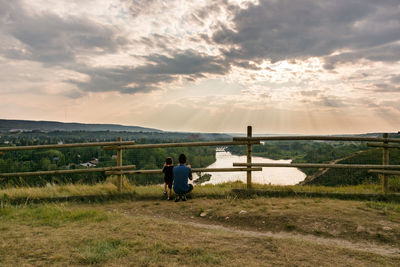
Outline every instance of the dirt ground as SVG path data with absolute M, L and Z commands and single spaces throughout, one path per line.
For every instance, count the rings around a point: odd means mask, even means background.
M 182 202 L 159 200 L 133 201 L 93 204 L 66 203 L 12 207 L 0 213 L 0 266 L 85 265 L 110 266 L 243 266 L 383 266 L 400 266 L 400 210 L 398 205 L 369 202 L 295 198 L 217 199 L 197 198 Z
M 347 201 L 326 199 L 282 198 L 232 199 L 203 199 L 190 199 L 186 202 L 161 201 L 141 201 L 107 205 L 102 206 L 107 211 L 116 211 L 131 215 L 141 215 L 156 218 L 161 217 L 180 222 L 189 222 L 193 223 L 217 225 L 233 229 L 247 230 L 259 232 L 286 233 L 306 235 L 326 238 L 373 243 L 392 246 L 400 248 L 400 206 L 373 202 Z

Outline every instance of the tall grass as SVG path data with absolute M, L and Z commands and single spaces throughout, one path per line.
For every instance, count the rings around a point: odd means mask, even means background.
M 114 177 L 110 177 L 105 182 L 92 185 L 76 184 L 56 185 L 48 184 L 44 187 L 25 187 L 0 189 L 0 205 L 4 205 L 4 203 L 18 203 L 22 204 L 26 203 L 42 201 L 72 200 L 77 199 L 83 201 L 100 201 L 124 198 L 135 199 L 162 198 L 163 185 L 135 186 L 131 184 L 126 178 L 123 178 L 123 187 L 122 192 L 118 192 L 116 184 L 118 178 Z M 267 185 L 253 184 L 251 188 L 271 191 L 292 192 L 329 193 L 375 194 L 380 194 L 382 189 L 380 184 L 366 184 L 350 186 L 343 186 L 335 187 L 310 185 L 306 186 L 295 185 L 289 186 Z M 214 185 L 196 185 L 194 191 L 190 194 L 195 197 L 223 198 L 229 196 L 233 189 L 245 189 L 246 185 L 241 182 L 231 182 L 227 183 Z M 392 180 L 391 178 L 390 183 L 391 189 L 400 189 L 400 179 Z

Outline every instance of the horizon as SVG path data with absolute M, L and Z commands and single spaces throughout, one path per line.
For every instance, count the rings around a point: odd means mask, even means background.
M 357 134 L 380 132 L 398 132 L 400 124 L 400 19 L 400 2 L 391 0 L 375 1 L 340 0 L 335 2 L 303 0 L 296 1 L 252 0 L 206 0 L 191 2 L 176 0 L 167 1 L 109 0 L 77 1 L 53 0 L 0 0 L 0 95 L 2 102 L 0 113 L 3 118 L 20 120 L 55 121 L 70 123 L 134 125 L 174 132 L 229 133 L 245 133 L 247 125 L 252 125 L 255 133 L 318 135 Z
M 126 127 L 138 127 L 157 130 L 168 133 L 190 133 L 213 134 L 219 134 L 236 135 L 240 136 L 241 135 L 246 136 L 247 127 L 243 132 L 211 132 L 189 131 L 171 131 L 157 128 L 153 128 L 145 127 L 141 125 L 130 125 L 107 123 L 108 124 L 100 123 L 91 123 L 75 122 L 77 121 L 71 122 L 56 121 L 36 120 L 26 120 L 8 119 L 0 118 L 0 120 L 20 121 L 39 122 L 49 122 L 73 124 L 96 125 L 110 125 Z M 253 136 L 258 136 L 267 135 L 265 136 L 274 135 L 282 135 L 282 136 L 286 135 L 290 136 L 291 135 L 317 135 L 319 134 L 308 133 L 310 134 L 290 133 L 278 133 L 254 132 L 254 128 L 253 124 L 248 126 L 252 126 L 253 132 Z M 350 133 L 328 134 L 325 135 L 357 135 L 376 134 L 380 134 L 385 133 L 383 132 L 362 132 L 358 133 Z M 400 131 L 394 131 L 392 132 L 385 132 L 386 133 L 392 133 L 396 134 L 400 132 Z M 119 132 L 118 130 L 114 132 Z

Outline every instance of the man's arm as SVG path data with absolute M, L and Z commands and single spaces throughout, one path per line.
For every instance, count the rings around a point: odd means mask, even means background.
M 188 177 L 191 181 L 193 179 L 192 175 L 192 171 L 191 168 L 190 168 L 188 176 Z M 190 165 L 189 164 L 189 166 L 190 166 Z

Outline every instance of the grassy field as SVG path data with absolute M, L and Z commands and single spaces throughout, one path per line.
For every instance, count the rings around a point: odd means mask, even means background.
M 133 199 L 153 199 L 159 197 L 160 185 L 144 186 L 136 186 L 129 184 L 125 178 L 123 181 L 123 191 L 119 193 L 116 186 L 116 177 L 111 177 L 106 182 L 93 185 L 76 184 L 56 185 L 49 184 L 44 187 L 13 187 L 0 189 L 0 203 L 5 202 L 16 202 L 25 204 L 34 201 L 48 201 L 60 199 L 69 199 L 67 198 L 77 199 L 82 198 L 85 202 L 85 196 L 90 200 L 99 201 L 110 200 L 121 197 Z M 332 193 L 367 194 L 380 194 L 382 190 L 381 184 L 367 184 L 351 186 L 334 187 L 324 186 L 302 186 L 298 185 L 290 186 L 282 186 L 253 184 L 253 189 L 258 190 L 287 192 Z M 224 198 L 232 192 L 232 189 L 245 189 L 246 185 L 240 182 L 235 182 L 224 184 L 197 186 L 192 195 L 198 197 Z
M 112 181 L 94 186 L 70 185 L 39 188 L 12 188 L 0 190 L 0 266 L 32 265 L 36 266 L 43 265 L 154 266 L 195 266 L 225 265 L 271 266 L 276 265 L 317 266 L 400 266 L 400 204 L 365 201 L 355 201 L 319 198 L 281 198 L 261 197 L 241 199 L 229 193 L 234 188 L 244 188 L 244 184 L 234 183 L 212 186 L 197 186 L 189 201 L 177 203 L 161 199 L 161 186 L 135 187 L 126 184 L 124 191 L 132 195 L 131 199 L 110 200 L 106 197 L 118 194 Z M 378 192 L 379 188 L 370 187 L 362 188 L 288 187 L 255 186 L 259 189 L 289 190 L 321 190 L 347 192 Z M 30 205 L 28 200 L 77 196 L 102 195 L 101 202 L 75 201 L 44 202 Z M 10 205 L 10 199 L 27 198 L 26 204 Z

